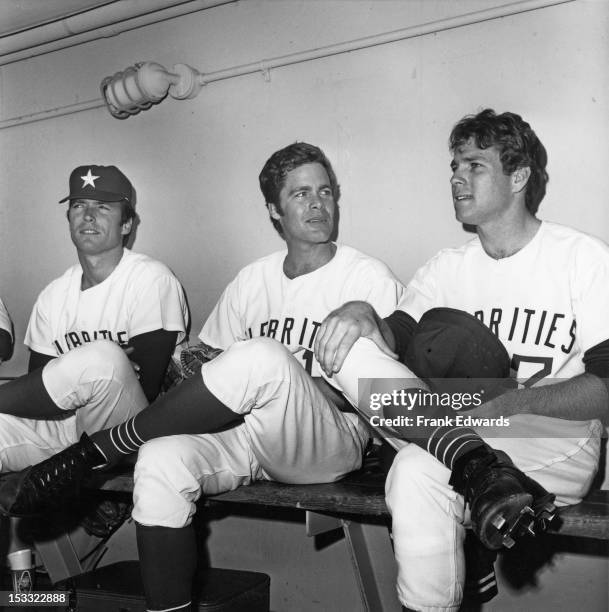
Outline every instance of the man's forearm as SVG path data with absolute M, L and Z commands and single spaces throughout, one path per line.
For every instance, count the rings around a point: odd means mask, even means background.
M 534 414 L 571 420 L 579 420 L 600 419 L 607 422 L 609 403 L 609 394 L 603 381 L 595 375 L 585 373 L 570 379 L 554 384 L 525 389 L 520 389 L 508 392 L 490 401 L 476 410 L 480 414 L 496 416 L 509 416 L 519 414 Z

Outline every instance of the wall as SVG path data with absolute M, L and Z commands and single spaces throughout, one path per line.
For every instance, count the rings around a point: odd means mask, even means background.
M 609 189 L 609 114 L 607 56 L 609 1 L 579 0 L 557 6 L 270 71 L 270 82 L 257 74 L 209 84 L 194 101 L 169 100 L 135 117 L 119 122 L 101 108 L 0 131 L 2 166 L 0 174 L 0 292 L 14 318 L 18 345 L 14 359 L 2 367 L 2 375 L 23 373 L 28 359 L 21 343 L 33 301 L 42 287 L 75 260 L 60 199 L 65 196 L 70 169 L 85 163 L 117 164 L 132 178 L 137 190 L 140 221 L 134 248 L 163 260 L 174 269 L 188 292 L 195 336 L 224 286 L 245 263 L 282 246 L 267 218 L 256 177 L 266 158 L 277 148 L 299 139 L 320 145 L 334 162 L 342 187 L 340 240 L 384 259 L 405 282 L 419 265 L 441 247 L 460 244 L 469 237 L 454 220 L 450 200 L 447 137 L 453 123 L 463 115 L 487 107 L 518 112 L 531 122 L 550 153 L 550 185 L 539 216 L 574 226 L 609 240 L 609 211 L 604 202 Z M 138 61 L 153 60 L 169 67 L 184 62 L 206 72 L 409 26 L 502 4 L 501 0 L 332 0 L 318 3 L 305 0 L 244 0 L 0 68 L 1 120 L 97 97 L 101 79 Z M 585 588 L 590 610 L 607 608 L 606 581 L 560 583 L 560 606 Z M 550 572 L 588 575 L 588 563 L 606 577 L 607 560 L 567 552 Z M 556 590 L 547 571 L 533 607 L 540 610 Z M 281 583 L 277 602 L 295 595 L 293 585 Z M 526 609 L 517 595 L 506 600 Z M 316 609 L 339 609 L 325 601 Z M 285 609 L 298 610 L 295 598 Z M 340 563 L 330 563 L 328 571 L 335 572 Z M 498 609 L 513 609 L 504 601 Z

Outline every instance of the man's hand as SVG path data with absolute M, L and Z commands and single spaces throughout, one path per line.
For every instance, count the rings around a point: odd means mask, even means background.
M 325 374 L 329 376 L 340 370 L 347 355 L 355 342 L 362 337 L 368 338 L 374 342 L 382 352 L 397 360 L 397 356 L 389 345 L 395 342 L 391 331 L 369 303 L 361 301 L 352 301 L 347 303 L 330 313 L 322 323 L 316 335 L 314 346 L 314 354 Z

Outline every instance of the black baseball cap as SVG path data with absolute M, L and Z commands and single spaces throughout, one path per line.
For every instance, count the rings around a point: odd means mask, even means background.
M 429 310 L 422 316 L 406 351 L 405 364 L 415 375 L 428 382 L 432 390 L 471 392 L 484 389 L 487 400 L 516 386 L 516 382 L 510 378 L 511 371 L 509 354 L 501 342 L 490 329 L 474 316 L 465 311 L 444 307 L 438 307 Z
M 69 184 L 70 194 L 59 201 L 62 203 L 68 200 L 81 199 L 87 199 L 110 202 L 125 201 L 131 204 L 133 199 L 133 186 L 127 177 L 115 166 L 88 165 L 75 168 L 70 175 Z

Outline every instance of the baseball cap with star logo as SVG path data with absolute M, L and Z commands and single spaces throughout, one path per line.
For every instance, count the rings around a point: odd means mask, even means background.
M 115 166 L 106 166 L 91 165 L 75 167 L 70 176 L 69 182 L 70 194 L 59 201 L 62 203 L 68 200 L 81 199 L 88 199 L 101 201 L 114 202 L 123 200 L 132 203 L 133 195 L 133 187 L 125 175 Z

